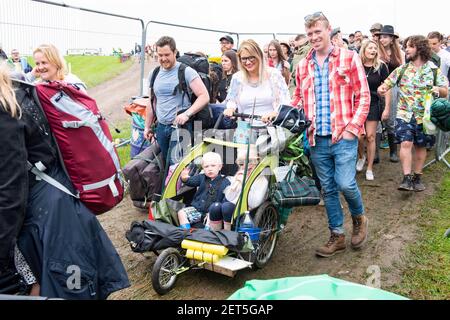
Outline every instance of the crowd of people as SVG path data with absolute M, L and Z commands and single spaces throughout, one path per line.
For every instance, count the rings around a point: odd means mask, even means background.
M 223 113 L 226 118 L 232 118 L 236 112 L 261 116 L 261 120 L 252 122 L 257 133 L 259 128 L 263 129 L 277 116 L 280 105 L 286 104 L 304 109 L 306 115 L 312 123 L 307 132 L 311 164 L 321 191 L 328 216 L 331 235 L 325 245 L 317 249 L 316 254 L 323 257 L 329 257 L 346 248 L 343 225 L 344 217 L 339 197 L 341 191 L 349 204 L 353 225 L 351 244 L 352 248 L 360 248 L 367 239 L 368 221 L 355 175 L 366 167 L 365 178 L 370 181 L 377 177 L 373 165 L 380 162 L 379 150 L 382 146 L 384 135 L 389 148 L 389 160 L 394 163 L 401 162 L 402 177 L 399 182 L 399 190 L 420 192 L 426 189 L 422 177 L 426 152 L 434 145 L 435 137 L 424 130 L 423 121 L 426 93 L 440 97 L 448 97 L 448 74 L 450 49 L 447 45 L 447 38 L 438 32 L 431 32 L 426 36 L 416 35 L 401 39 L 392 26 L 375 23 L 370 28 L 371 36 L 364 36 L 360 30 L 355 32 L 345 39 L 340 28 L 333 28 L 323 13 L 319 12 L 305 17 L 305 34 L 299 34 L 288 42 L 274 40 L 261 47 L 252 39 L 242 41 L 238 48 L 234 48 L 234 39 L 228 35 L 219 38 L 224 73 L 220 82 L 221 92 L 208 100 L 222 104 L 226 107 Z M 172 96 L 177 83 L 176 79 L 169 80 L 158 76 L 152 93 L 155 98 L 153 108 L 148 108 L 145 135 L 148 139 L 165 124 L 155 122 L 154 112 L 170 112 L 170 124 L 177 123 L 177 119 L 182 115 L 184 124 L 192 120 L 196 112 L 205 107 L 207 103 L 184 104 L 178 103 L 171 111 L 158 102 Z M 172 45 L 168 46 L 166 36 L 156 43 L 156 53 L 162 66 L 170 71 L 177 69 L 175 40 L 170 37 Z M 194 70 L 188 69 L 192 80 L 200 77 Z M 190 84 L 204 85 L 199 81 L 191 80 Z M 170 133 L 163 138 L 170 141 Z M 176 138 L 172 143 L 180 142 Z
M 315 253 L 321 257 L 330 257 L 346 249 L 343 208 L 339 199 L 341 192 L 348 204 L 353 226 L 350 245 L 354 249 L 360 249 L 367 240 L 369 220 L 356 179 L 356 174 L 367 165 L 365 176 L 367 180 L 375 180 L 383 132 L 387 133 L 391 162 L 401 162 L 402 176 L 398 190 L 419 192 L 425 190 L 423 168 L 428 149 L 435 143 L 435 137 L 424 130 L 423 121 L 427 93 L 440 97 L 448 97 L 450 59 L 450 38 L 434 31 L 425 36 L 415 34 L 402 40 L 392 26 L 376 23 L 370 28 L 371 36 L 364 36 L 361 31 L 354 32 L 346 39 L 339 28 L 334 28 L 323 12 L 317 12 L 304 17 L 305 32 L 286 42 L 274 40 L 262 47 L 252 39 L 243 41 L 234 49 L 234 39 L 227 34 L 219 39 L 222 56 L 222 73 L 218 80 L 218 89 L 212 97 L 199 73 L 191 67 L 185 67 L 176 59 L 179 55 L 174 38 L 164 36 L 158 40 L 153 51 L 160 65 L 158 72 L 149 76 L 151 104 L 147 109 L 144 135 L 146 139 L 156 138 L 164 157 L 171 164 L 176 163 L 169 151 L 181 141 L 172 137 L 179 127 L 193 133 L 193 118 L 212 101 L 223 105 L 225 118 L 233 119 L 236 112 L 261 116 L 261 120 L 251 121 L 256 133 L 266 128 L 278 115 L 280 104 L 303 109 L 311 124 L 307 130 L 305 142 L 327 212 L 330 237 Z M 17 99 L 11 73 L 28 82 L 66 81 L 87 90 L 81 79 L 67 72 L 59 50 L 52 45 L 42 45 L 34 50 L 33 56 L 36 65 L 33 69 L 15 48 L 9 59 L 2 49 L 0 55 L 5 61 L 0 73 L 0 105 L 2 150 L 3 164 L 16 166 L 2 169 L 0 232 L 0 276 L 13 263 L 32 288 L 31 294 L 71 298 L 106 297 L 112 292 L 129 285 L 125 270 L 114 248 L 95 216 L 77 200 L 72 198 L 82 210 L 52 211 L 67 196 L 27 172 L 27 163 L 42 163 L 49 175 L 72 188 L 61 167 L 45 116 L 37 108 L 21 105 Z M 203 174 L 190 177 L 188 171 L 182 173 L 182 181 L 198 189 L 193 204 L 177 213 L 182 227 L 187 228 L 207 216 L 210 230 L 231 229 L 231 217 L 244 173 L 243 165 L 247 156 L 250 172 L 258 160 L 257 150 L 252 149 L 249 155 L 240 149 L 236 162 L 240 168 L 235 176 L 225 181 L 220 172 L 223 160 L 215 153 L 205 154 L 202 160 Z M 85 292 L 67 292 L 52 274 L 59 271 L 52 268 L 63 262 L 96 270 L 97 293 L 89 285 Z M 250 199 L 256 208 L 267 197 L 268 181 L 262 176 Z M 187 89 L 197 98 L 193 100 L 179 88 L 179 69 L 183 70 Z M 216 184 L 218 189 L 213 200 L 207 194 Z

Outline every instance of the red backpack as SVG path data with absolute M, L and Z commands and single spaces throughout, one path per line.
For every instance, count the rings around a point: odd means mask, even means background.
M 74 186 L 79 193 L 80 200 L 95 214 L 100 214 L 110 210 L 122 200 L 124 190 L 119 176 L 120 168 L 120 160 L 113 144 L 110 132 L 105 120 L 101 116 L 96 102 L 80 89 L 77 85 L 73 85 L 62 82 L 50 82 L 36 85 L 36 89 L 38 96 L 59 149 L 66 170 Z

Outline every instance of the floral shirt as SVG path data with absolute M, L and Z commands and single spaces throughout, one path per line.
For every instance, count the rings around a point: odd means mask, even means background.
M 399 86 L 399 101 L 397 107 L 397 118 L 410 122 L 413 116 L 414 116 L 418 124 L 421 124 L 424 114 L 425 98 L 426 94 L 431 92 L 434 82 L 433 68 L 437 69 L 436 87 L 448 87 L 448 81 L 438 68 L 433 63 L 429 62 L 418 68 L 413 63 L 409 62 L 408 64 L 399 67 L 393 71 L 385 81 L 385 84 L 390 88 L 394 87 L 404 67 L 406 69 L 400 81 Z

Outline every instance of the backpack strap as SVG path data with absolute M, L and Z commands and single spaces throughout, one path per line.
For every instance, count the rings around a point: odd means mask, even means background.
M 180 66 L 178 72 L 178 78 L 179 82 L 177 86 L 174 88 L 173 95 L 176 95 L 178 91 L 179 92 L 183 94 L 182 101 L 184 100 L 184 94 L 187 94 L 190 102 L 192 102 L 192 96 L 190 93 L 188 86 L 187 86 L 185 73 L 187 68 L 187 65 L 183 63 L 180 63 Z
M 408 66 L 408 64 L 404 64 L 406 65 L 402 66 L 402 68 L 396 82 L 396 86 L 399 86 L 400 84 L 400 82 L 405 73 Z
M 152 74 L 150 81 L 150 103 L 153 113 L 154 118 L 156 119 L 156 112 L 155 108 L 156 100 L 156 96 L 154 90 L 154 85 L 156 78 L 159 73 L 160 69 L 160 66 L 159 66 L 155 68 Z
M 226 177 L 220 174 L 216 177 L 214 185 L 205 175 L 206 180 L 207 179 L 205 183 L 206 185 L 207 198 L 205 202 L 205 210 L 206 212 L 213 203 L 214 203 L 214 199 L 217 197 L 217 193 Z
M 29 171 L 30 171 L 38 178 L 48 183 L 63 192 L 75 198 L 80 199 L 79 194 L 74 194 L 67 188 L 59 182 L 45 173 L 44 172 L 45 168 L 41 162 L 40 162 L 35 165 L 31 164 L 28 160 L 27 162 L 27 166 Z
M 436 86 L 437 84 L 437 74 L 438 68 L 432 68 L 433 76 L 433 86 Z

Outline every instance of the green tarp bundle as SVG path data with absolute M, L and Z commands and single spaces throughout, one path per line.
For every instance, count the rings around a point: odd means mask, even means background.
M 325 275 L 318 276 L 294 277 L 270 280 L 255 280 L 247 281 L 244 287 L 236 292 L 227 299 L 232 300 L 408 300 L 407 298 L 382 290 L 342 280 Z

